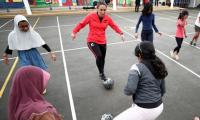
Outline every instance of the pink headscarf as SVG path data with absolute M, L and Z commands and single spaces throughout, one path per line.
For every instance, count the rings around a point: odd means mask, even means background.
M 10 92 L 9 97 L 8 116 L 9 120 L 29 120 L 31 116 L 31 115 L 35 114 L 39 114 L 47 112 L 53 113 L 56 119 L 57 120 L 61 120 L 58 118 L 60 118 L 56 110 L 50 103 L 46 101 L 42 95 L 42 94 L 46 87 L 48 81 L 50 77 L 49 73 L 37 67 L 31 66 L 26 66 L 19 69 L 18 69 L 14 76 L 13 81 Z

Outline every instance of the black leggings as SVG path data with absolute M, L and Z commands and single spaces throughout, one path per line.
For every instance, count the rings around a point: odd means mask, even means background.
M 106 44 L 98 44 L 93 42 L 89 42 L 88 44 L 87 42 L 88 47 L 94 55 L 96 59 L 96 64 L 100 74 L 103 74 L 104 72 L 104 66 L 105 62 L 106 50 L 107 46 L 106 48 Z
M 155 6 L 158 6 L 159 0 L 155 0 Z
M 139 12 L 139 10 L 140 4 L 137 4 L 136 2 L 135 11 L 135 12 Z
M 176 36 L 177 47 L 175 47 L 174 52 L 176 52 L 178 54 L 180 50 L 183 40 L 183 38 L 177 38 Z

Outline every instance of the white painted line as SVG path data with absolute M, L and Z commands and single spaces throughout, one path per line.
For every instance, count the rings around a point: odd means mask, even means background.
M 178 16 L 174 16 L 166 15 L 162 13 L 157 13 L 155 14 L 157 19 L 157 17 L 162 18 L 164 17 L 161 17 L 157 16 L 160 15 L 167 16 L 167 18 L 170 17 L 176 19 L 178 18 Z
M 137 40 L 128 40 L 130 41 L 126 41 L 116 42 L 108 44 L 108 46 L 119 44 L 127 43 L 139 41 Z M 124 31 L 123 30 L 123 32 L 124 32 Z M 126 39 L 126 38 L 125 37 L 125 39 Z
M 71 89 L 69 78 L 69 75 L 68 74 L 66 61 L 63 47 L 62 38 L 60 28 L 58 16 L 57 17 L 58 30 L 59 34 L 60 42 L 62 55 L 64 67 L 65 74 L 67 87 L 69 99 L 71 110 L 72 114 L 72 118 L 73 120 L 77 120 L 75 109 L 74 104 L 73 98 L 72 94 Z
M 13 30 L 3 30 L 1 31 L 0 32 L 9 32 Z
M 163 35 L 173 38 L 176 36 L 174 35 L 170 35 L 166 33 L 162 32 L 163 34 Z M 169 18 L 165 18 L 161 17 L 163 19 L 169 20 L 175 22 L 176 22 L 176 21 Z M 182 42 L 188 45 L 189 45 L 191 44 L 185 41 Z M 192 46 L 198 49 L 200 49 L 200 47 L 196 46 Z M 191 24 L 187 24 L 189 25 L 193 27 L 195 26 Z M 194 34 L 194 32 L 192 33 L 187 33 L 187 35 L 190 34 Z
M 196 73 L 182 64 L 168 56 L 162 52 L 158 50 L 155 50 L 160 54 L 161 54 L 167 58 L 174 62 L 183 68 L 190 72 L 197 77 L 200 78 L 200 75 Z
M 130 22 L 132 22 L 134 21 L 128 18 L 126 18 L 122 16 L 116 14 L 110 13 L 110 14 L 118 17 L 126 20 Z
M 176 13 L 165 11 L 165 13 L 177 15 L 176 16 L 177 19 L 179 15 L 179 13 Z M 197 18 L 193 16 L 191 16 L 195 14 L 190 15 L 192 14 L 188 11 L 189 12 L 189 16 L 187 17 L 191 18 L 195 18 L 195 19 Z M 172 15 L 168 15 L 166 16 L 170 16 Z M 161 14 L 162 14 L 162 13 L 161 12 Z M 197 13 L 197 15 L 198 15 L 198 14 Z M 174 16 L 173 15 L 173 17 L 174 17 Z
M 158 17 L 165 20 L 171 21 L 176 23 L 178 21 L 176 20 L 175 20 L 168 18 L 156 16 Z M 188 26 L 194 27 L 194 25 L 187 23 L 187 25 L 190 25 Z
M 7 58 L 10 60 L 16 59 L 18 57 L 9 57 L 11 58 Z M 4 60 L 2 59 L 0 59 L 0 62 Z
M 2 28 L 7 24 L 13 20 L 14 19 L 12 19 L 8 21 L 1 26 L 0 25 L 0 30 Z
M 57 26 L 46 26 L 42 27 L 38 27 L 34 29 L 39 29 L 52 28 L 56 27 L 57 29 Z M 75 24 L 72 24 L 68 25 L 60 25 L 60 27 L 69 27 L 77 25 Z
M 192 13 L 192 14 L 197 16 L 199 12 L 199 10 L 189 10 L 195 13 Z
M 182 64 L 175 60 L 170 57 L 157 49 L 156 50 L 157 52 L 170 60 L 174 62 L 186 70 L 190 72 L 194 75 L 198 77 L 199 79 L 200 77 L 200 75 L 196 73 Z M 131 34 L 130 36 L 134 38 Z
M 178 15 L 177 13 L 177 17 L 172 16 L 163 14 L 161 13 L 155 13 L 158 14 L 165 16 L 167 17 L 165 17 L 155 16 L 161 19 L 163 19 L 168 20 L 173 22 L 177 22 Z M 194 19 L 194 23 L 197 17 L 194 17 L 190 15 L 190 12 L 188 17 L 190 18 L 194 18 L 193 21 Z M 194 24 L 190 24 L 188 23 L 186 24 L 192 27 L 194 27 Z M 174 19 L 170 19 L 169 17 L 173 17 Z M 174 20 L 175 18 L 177 20 Z
M 194 32 L 190 33 L 187 33 L 187 35 L 190 35 L 196 33 Z M 176 35 L 169 35 L 174 37 Z
M 185 69 L 186 70 L 190 72 L 194 75 L 198 77 L 199 79 L 200 77 L 200 75 L 196 73 L 182 64 L 177 61 L 176 61 L 168 56 L 162 52 L 156 49 L 157 52 L 170 60 L 174 62 L 178 65 Z M 135 38 L 133 35 L 129 34 L 127 34 L 133 38 Z M 129 33 L 127 31 L 123 30 L 124 32 Z M 122 16 L 119 18 L 124 18 Z M 169 37 L 171 37 L 170 35 Z
M 169 34 L 162 32 L 162 34 L 171 38 L 175 39 L 175 37 L 174 36 L 170 36 Z M 182 42 L 188 45 L 189 45 L 191 44 L 185 41 Z M 196 46 L 192 46 L 194 47 L 200 50 L 200 47 Z
M 136 41 L 138 40 L 128 40 L 130 41 L 119 42 L 115 42 L 107 44 L 108 46 L 120 44 L 132 42 Z M 79 47 L 81 48 L 77 48 L 62 50 L 65 52 L 74 51 L 79 50 L 86 49 L 89 47 Z M 43 52 L 45 53 L 41 53 L 41 55 L 45 55 L 50 53 L 48 52 Z M 11 58 L 7 58 L 10 60 L 17 58 L 15 57 L 9 57 Z M 55 53 L 59 53 L 63 51 L 59 50 L 58 51 L 54 51 Z M 4 60 L 2 59 L 0 59 L 0 62 Z M 127 34 L 129 34 L 128 32 Z M 125 32 L 126 34 L 126 31 Z
M 134 22 L 135 22 L 135 21 L 128 18 L 126 18 L 122 16 L 116 15 L 116 16 L 121 18 L 127 20 Z M 174 36 L 172 36 L 166 33 L 162 32 L 162 34 L 169 37 L 174 39 Z M 182 42 L 188 45 L 189 45 L 191 44 L 185 41 Z M 198 49 L 200 49 L 200 47 L 196 46 L 192 46 Z M 129 35 L 131 35 L 130 33 Z M 124 31 L 125 31 L 125 30 L 124 29 Z M 128 34 L 128 33 L 127 32 L 127 34 Z
M 134 30 L 136 28 L 134 27 L 126 26 L 122 27 L 127 30 Z
M 163 35 L 167 36 L 171 38 L 174 38 L 176 36 L 174 35 L 170 35 L 166 33 L 162 32 L 163 34 Z M 171 18 L 162 18 L 165 19 L 169 20 L 175 22 L 177 21 L 174 20 L 169 19 Z M 188 45 L 189 45 L 191 44 L 185 41 L 182 42 Z M 200 49 L 200 47 L 196 46 L 192 46 L 198 49 Z M 193 27 L 195 26 L 191 24 L 187 24 L 189 25 Z M 190 34 L 195 34 L 193 33 L 187 33 L 187 35 Z
M 57 26 L 46 26 L 44 27 L 37 27 L 34 29 L 44 29 L 53 28 L 57 28 Z M 75 26 L 77 24 L 73 24 L 69 25 L 60 25 L 60 27 L 68 27 Z M 9 31 L 9 32 L 13 30 L 1 30 L 0 32 L 5 32 Z

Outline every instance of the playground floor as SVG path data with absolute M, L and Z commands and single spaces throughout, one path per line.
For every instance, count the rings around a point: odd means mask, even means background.
M 36 27 L 34 29 L 41 35 L 46 42 L 56 53 L 57 61 L 52 62 L 48 53 L 42 48 L 38 48 L 44 59 L 48 65 L 48 70 L 51 74 L 51 78 L 47 89 L 47 93 L 44 97 L 56 107 L 59 112 L 64 116 L 64 120 L 100 120 L 102 114 L 107 113 L 111 113 L 115 116 L 132 105 L 132 98 L 123 94 L 123 89 L 127 81 L 128 72 L 132 64 L 136 63 L 137 59 L 134 55 L 134 48 L 140 40 L 133 37 L 135 27 L 140 14 L 141 13 L 127 12 L 120 13 L 108 13 L 124 32 L 126 41 L 122 42 L 118 34 L 117 34 L 109 27 L 106 32 L 108 43 L 105 70 L 106 75 L 116 81 L 113 90 L 106 90 L 99 79 L 94 56 L 87 47 L 86 40 L 88 30 L 88 26 L 79 32 L 75 41 L 72 41 L 70 35 L 72 30 L 75 26 L 86 14 L 66 15 L 60 15 L 32 17 L 27 17 L 31 25 Z M 156 17 L 156 24 L 159 30 L 164 35 L 160 36 L 154 34 L 154 43 L 157 53 L 156 53 L 165 63 L 169 73 L 168 77 L 166 79 L 166 93 L 163 99 L 164 105 L 164 110 L 158 120 L 191 120 L 196 115 L 200 115 L 200 98 L 199 94 L 200 90 L 200 67 L 199 63 L 200 45 L 199 41 L 196 47 L 188 45 L 194 33 L 194 23 L 199 10 L 189 10 L 188 24 L 186 28 L 188 34 L 188 38 L 184 39 L 180 54 L 180 60 L 177 61 L 170 58 L 169 51 L 177 45 L 174 37 L 179 10 L 165 11 L 155 11 L 154 13 Z M 18 63 L 15 65 L 14 63 L 17 56 L 16 50 L 11 57 L 10 55 L 10 63 L 8 66 L 4 64 L 0 58 L 0 96 L 0 120 L 7 120 L 7 111 L 8 95 L 11 83 L 12 83 L 12 77 L 16 70 L 20 67 Z M 7 45 L 7 38 L 9 33 L 13 28 L 13 19 L 9 18 L 4 19 L 0 18 L 0 55 L 2 55 Z M 10 78 L 8 76 L 9 73 L 13 73 Z M 11 70 L 12 66 L 14 68 L 13 72 Z M 8 82 L 6 86 L 4 84 Z

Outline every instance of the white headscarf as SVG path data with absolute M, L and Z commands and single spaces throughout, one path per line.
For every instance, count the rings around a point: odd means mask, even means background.
M 14 19 L 14 29 L 8 36 L 8 41 L 9 49 L 12 50 L 27 50 L 33 48 L 40 47 L 45 44 L 44 40 L 41 37 L 36 31 L 34 31 L 30 24 L 29 25 L 29 30 L 27 32 L 23 32 L 19 30 L 18 24 L 20 21 L 24 21 L 24 20 L 28 22 L 29 23 L 28 20 L 27 20 L 25 16 L 21 15 L 16 15 Z

